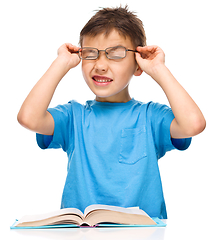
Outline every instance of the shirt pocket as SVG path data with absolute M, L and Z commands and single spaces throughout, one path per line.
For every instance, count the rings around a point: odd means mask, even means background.
M 143 128 L 126 129 L 122 129 L 121 132 L 121 137 L 120 142 L 121 140 L 120 149 L 119 163 L 130 164 L 134 164 L 147 156 L 146 151 L 146 129 L 144 125 Z

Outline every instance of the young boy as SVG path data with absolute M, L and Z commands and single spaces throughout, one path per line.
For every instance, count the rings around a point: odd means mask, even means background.
M 203 131 L 205 127 L 205 120 L 198 107 L 188 94 L 173 76 L 164 63 L 165 58 L 164 53 L 158 46 L 146 46 L 146 38 L 142 23 L 133 13 L 128 11 L 127 7 L 100 9 L 84 27 L 80 35 L 80 48 L 68 43 L 61 46 L 58 51 L 58 56 L 44 75 L 37 83 L 27 97 L 22 106 L 18 115 L 18 121 L 25 127 L 36 132 L 38 145 L 43 149 L 50 148 L 61 148 L 68 154 L 68 171 L 61 204 L 61 208 L 75 207 L 83 211 L 90 204 L 102 204 L 126 207 L 138 206 L 145 211 L 152 217 L 167 218 L 166 211 L 158 165 L 158 159 L 164 156 L 166 152 L 176 148 L 182 150 L 187 149 L 193 136 Z M 67 72 L 78 65 L 82 59 L 82 66 L 83 76 L 91 91 L 96 95 L 95 100 L 87 101 L 86 105 L 82 105 L 72 100 L 67 104 L 47 109 L 58 84 Z M 143 71 L 149 75 L 161 86 L 169 101 L 171 108 L 164 105 L 158 104 L 152 102 L 144 103 L 137 101 L 130 97 L 128 87 L 133 75 L 140 76 Z

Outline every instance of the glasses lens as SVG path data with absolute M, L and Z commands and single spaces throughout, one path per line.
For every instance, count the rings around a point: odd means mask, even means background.
M 84 48 L 80 49 L 79 53 L 81 58 L 84 59 L 88 60 L 97 59 L 98 55 L 98 50 L 94 48 Z
M 116 46 L 118 47 L 113 47 L 106 49 L 106 54 L 109 59 L 120 59 L 125 58 L 126 54 L 126 48 L 121 46 Z

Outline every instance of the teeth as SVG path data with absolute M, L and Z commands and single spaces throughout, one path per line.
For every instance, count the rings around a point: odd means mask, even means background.
M 102 80 L 98 79 L 94 79 L 95 81 L 100 82 L 110 82 L 111 80 L 110 79 L 104 80 L 105 79 Z

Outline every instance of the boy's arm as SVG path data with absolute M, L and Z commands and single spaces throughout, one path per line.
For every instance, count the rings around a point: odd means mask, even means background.
M 196 104 L 183 87 L 179 83 L 174 77 L 169 70 L 165 65 L 165 56 L 163 51 L 157 46 L 147 46 L 145 47 L 137 47 L 137 51 L 140 53 L 136 53 L 136 59 L 139 66 L 141 70 L 145 72 L 153 78 L 161 87 L 165 93 L 167 97 L 173 112 L 175 118 L 172 122 L 170 128 L 171 138 L 186 138 L 194 136 L 198 134 L 203 131 L 206 125 L 206 122 L 202 113 Z
M 58 56 L 46 72 L 33 88 L 27 97 L 22 105 L 17 117 L 18 120 L 21 125 L 35 132 L 42 134 L 49 135 L 53 135 L 54 129 L 54 121 L 51 115 L 47 110 L 56 88 L 63 77 L 70 69 L 76 67 L 80 62 L 80 60 L 76 52 L 77 52 L 79 48 L 74 46 L 71 44 L 64 44 L 59 48 L 58 52 Z

